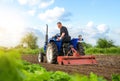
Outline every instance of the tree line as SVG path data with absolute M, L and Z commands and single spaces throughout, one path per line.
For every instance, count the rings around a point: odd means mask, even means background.
M 37 43 L 38 39 L 38 37 L 32 32 L 30 32 L 25 35 L 24 36 L 21 40 L 21 41 L 20 45 L 17 47 L 21 47 L 20 46 L 23 47 L 27 47 L 33 49 L 37 49 L 38 47 Z M 114 43 L 113 40 L 109 40 L 105 38 L 99 38 L 97 41 L 95 46 L 92 45 L 85 42 L 83 42 L 83 46 L 87 49 L 88 48 L 94 47 L 99 48 L 104 48 L 117 47 Z

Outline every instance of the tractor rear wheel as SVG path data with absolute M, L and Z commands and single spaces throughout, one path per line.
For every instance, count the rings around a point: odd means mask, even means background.
M 77 49 L 79 50 L 77 50 L 80 55 L 85 55 L 84 48 L 82 44 L 83 43 L 78 43 L 77 45 Z
M 47 47 L 46 53 L 47 63 L 48 63 L 52 64 L 57 63 L 58 50 L 56 44 L 53 42 L 52 42 L 48 44 Z

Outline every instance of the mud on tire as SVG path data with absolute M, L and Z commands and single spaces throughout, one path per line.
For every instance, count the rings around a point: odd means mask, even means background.
M 47 47 L 46 53 L 47 63 L 53 64 L 57 63 L 58 50 L 56 44 L 52 42 L 48 44 Z

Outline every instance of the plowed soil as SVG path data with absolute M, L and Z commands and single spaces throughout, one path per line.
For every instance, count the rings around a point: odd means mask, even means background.
M 120 74 L 120 55 L 98 55 L 97 54 L 96 59 L 98 63 L 97 65 L 78 65 L 72 66 L 74 65 L 70 66 L 70 65 L 68 66 L 64 65 L 52 64 L 44 63 L 40 63 L 40 65 L 47 69 L 49 71 L 62 71 L 66 72 L 70 74 L 74 74 L 76 73 L 81 74 L 88 75 L 92 72 L 98 75 L 98 76 L 102 76 L 109 81 L 111 81 L 111 78 L 112 74 Z M 34 63 L 38 63 L 37 56 L 38 55 L 32 55 L 28 54 L 30 55 L 22 55 L 22 59 L 23 59 L 29 62 Z

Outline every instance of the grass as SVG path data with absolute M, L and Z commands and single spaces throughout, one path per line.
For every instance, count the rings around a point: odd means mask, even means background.
M 36 49 L 24 48 L 18 48 L 20 49 L 16 49 L 22 54 L 39 54 L 40 50 L 41 49 Z
M 85 51 L 86 54 L 97 54 L 100 55 L 98 54 L 112 55 L 120 55 L 120 47 L 116 47 L 106 48 L 100 48 L 92 47 L 90 48 L 86 48 Z M 13 48 L 7 49 L 9 48 L 0 47 L 0 50 L 5 51 L 11 51 L 9 50 L 17 51 L 21 54 L 39 54 L 41 51 L 43 53 L 44 52 L 43 48 L 34 49 L 26 48 Z
M 116 47 L 106 48 L 98 48 L 92 47 L 94 48 L 89 48 L 85 50 L 85 53 L 88 54 L 101 54 L 112 55 L 110 54 L 115 55 L 120 55 L 120 47 Z
M 7 49 L 9 48 L 0 47 L 0 50 L 5 52 L 10 51 L 17 51 L 21 54 L 40 54 L 38 53 L 43 52 L 43 48 L 34 49 L 26 48 L 11 48 Z

